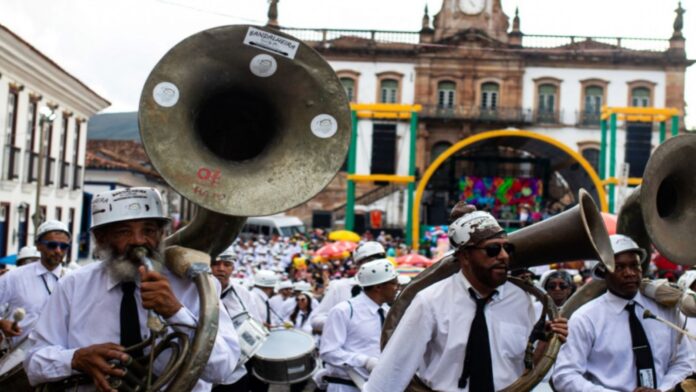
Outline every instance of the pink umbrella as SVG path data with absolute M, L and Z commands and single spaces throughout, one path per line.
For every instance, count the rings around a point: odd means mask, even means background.
M 339 259 L 347 257 L 350 253 L 336 243 L 330 243 L 325 245 L 318 249 L 315 253 L 316 256 L 320 256 L 327 259 Z
M 408 254 L 403 256 L 398 257 L 395 261 L 396 261 L 397 265 L 404 265 L 422 267 L 429 267 L 433 262 L 429 259 L 419 254 Z
M 338 241 L 334 243 L 339 246 L 345 250 L 352 252 L 357 248 L 358 244 L 354 242 L 343 240 L 345 241 Z

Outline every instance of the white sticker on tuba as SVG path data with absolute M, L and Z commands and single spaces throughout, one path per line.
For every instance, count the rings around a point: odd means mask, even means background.
M 259 77 L 268 77 L 272 75 L 276 72 L 277 68 L 277 64 L 276 60 L 272 56 L 265 54 L 259 54 L 252 59 L 250 63 L 250 71 L 255 75 Z
M 320 138 L 329 138 L 335 135 L 337 131 L 338 127 L 336 119 L 332 116 L 327 114 L 320 114 L 313 118 L 311 122 L 311 130 L 314 135 Z
M 288 39 L 279 35 L 250 26 L 244 40 L 244 44 L 264 50 L 292 59 L 294 59 L 300 44 L 299 41 Z
M 179 91 L 177 87 L 173 83 L 169 82 L 159 82 L 153 90 L 153 97 L 156 103 L 163 107 L 172 107 L 178 102 L 179 98 Z

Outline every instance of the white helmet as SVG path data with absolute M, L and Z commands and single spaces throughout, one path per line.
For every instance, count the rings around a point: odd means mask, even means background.
M 378 255 L 383 257 L 387 254 L 384 248 L 380 243 L 373 241 L 368 241 L 358 246 L 354 252 L 353 259 L 357 264 L 366 258 Z
M 276 287 L 276 291 L 279 291 L 285 289 L 291 289 L 293 288 L 293 284 L 291 281 L 287 280 L 281 280 L 283 281 L 279 281 Z
M 233 246 L 231 246 L 218 255 L 216 259 L 219 260 L 230 262 L 234 262 L 238 260 L 238 256 Z
M 360 287 L 367 287 L 376 285 L 396 279 L 398 275 L 394 268 L 393 264 L 387 259 L 376 259 L 378 260 L 373 260 L 366 263 L 361 266 L 357 274 L 357 277 Z
M 35 246 L 26 246 L 22 248 L 21 248 L 17 258 L 17 262 L 24 259 L 39 258 L 42 257 L 40 253 Z
M 678 281 L 678 285 L 681 290 L 684 291 L 688 290 L 696 279 L 696 270 L 686 270 L 681 276 Z
M 36 238 L 40 240 L 43 235 L 49 232 L 56 231 L 62 232 L 66 234 L 71 239 L 71 235 L 67 226 L 67 225 L 60 221 L 56 220 L 47 220 L 40 225 L 37 231 Z
M 307 292 L 311 292 L 312 289 L 311 284 L 305 281 L 298 281 L 293 284 L 293 289 L 294 291 Z
M 135 187 L 133 188 L 120 189 L 97 194 L 93 198 L 91 207 L 92 219 L 91 229 L 111 223 L 139 219 L 155 219 L 166 222 L 171 220 L 165 215 L 160 194 L 156 189 L 145 187 Z
M 629 237 L 624 235 L 619 234 L 615 234 L 610 236 L 610 240 L 613 252 L 615 256 L 621 253 L 630 252 L 634 252 L 638 254 L 641 262 L 643 262 L 647 256 L 646 252 L 638 246 L 636 242 Z
M 274 288 L 278 280 L 278 276 L 273 271 L 267 270 L 259 270 L 254 277 L 254 285 L 256 286 L 263 287 Z

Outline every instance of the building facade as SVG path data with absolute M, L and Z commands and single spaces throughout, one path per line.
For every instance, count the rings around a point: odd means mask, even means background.
M 684 11 L 680 5 L 676 12 L 673 35 L 668 38 L 654 39 L 619 37 L 595 37 L 527 35 L 522 32 L 519 14 L 511 18 L 502 11 L 501 0 L 443 0 L 441 9 L 432 19 L 426 7 L 420 32 L 338 30 L 282 29 L 310 44 L 326 57 L 339 76 L 352 102 L 420 104 L 424 107 L 419 116 L 416 155 L 417 170 L 420 174 L 444 151 L 460 140 L 486 131 L 508 129 L 522 129 L 549 136 L 580 154 L 598 171 L 600 151 L 600 111 L 603 106 L 677 108 L 681 114 L 680 124 L 683 132 L 685 70 L 695 62 L 686 58 L 682 33 Z M 405 122 L 361 119 L 358 126 L 357 174 L 389 174 L 408 175 L 409 145 L 409 124 Z M 616 146 L 616 163 L 633 177 L 639 177 L 652 149 L 659 143 L 657 126 L 633 128 L 631 124 L 619 123 Z M 398 204 L 407 198 L 400 195 L 391 195 L 365 207 L 386 210 L 386 223 L 404 227 L 406 208 Z M 485 162 L 465 156 L 456 173 L 487 172 Z M 442 189 L 441 200 L 431 207 L 442 210 L 454 203 L 452 192 Z M 499 146 L 492 156 L 519 159 L 524 153 L 508 154 Z M 511 175 L 524 176 L 524 165 L 519 164 Z M 487 165 L 500 167 L 504 162 L 500 160 Z M 554 184 L 545 183 L 545 188 L 553 188 Z M 560 201 L 563 194 L 553 196 Z
M 33 243 L 36 226 L 32 221 L 38 210 L 42 219 L 57 219 L 67 224 L 74 234 L 70 258 L 75 261 L 82 210 L 87 121 L 91 116 L 110 105 L 107 101 L 21 38 L 0 24 L 0 132 L 2 136 L 2 147 L 0 153 L 0 257 L 17 253 L 20 248 Z M 42 121 L 42 112 L 45 120 L 52 117 L 52 121 Z

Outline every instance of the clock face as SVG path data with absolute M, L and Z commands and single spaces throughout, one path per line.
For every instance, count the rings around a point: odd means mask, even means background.
M 486 0 L 459 0 L 459 7 L 464 13 L 469 15 L 473 15 L 481 13 L 484 9 L 486 4 Z

